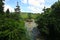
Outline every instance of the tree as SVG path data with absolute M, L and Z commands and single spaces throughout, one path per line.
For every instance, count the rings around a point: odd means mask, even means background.
M 22 20 L 21 22 L 18 16 L 20 15 L 14 14 L 10 14 L 8 19 L 7 15 L 9 14 L 6 15 L 6 14 L 1 15 L 3 14 L 0 14 L 0 18 L 1 16 L 0 21 L 0 40 L 26 40 L 24 39 L 28 40 L 27 39 L 25 32 L 24 23 Z
M 28 13 L 28 19 L 31 19 L 31 13 Z
M 38 20 L 37 22 L 38 24 L 38 28 L 40 32 L 41 36 L 39 37 L 42 37 L 46 40 L 60 40 L 59 36 L 60 38 L 60 0 L 59 2 L 55 2 L 51 7 L 51 12 L 49 12 L 47 11 L 48 14 L 41 14 L 41 15 Z
M 52 13 L 54 14 L 51 14 L 58 18 L 60 18 L 60 1 L 58 2 L 54 2 L 56 3 L 51 6 L 52 10 Z
M 3 8 L 4 10 L 4 5 L 3 1 L 5 0 L 0 0 L 0 13 L 3 13 L 4 12 Z
M 7 9 L 6 12 L 8 15 L 10 13 L 9 9 Z

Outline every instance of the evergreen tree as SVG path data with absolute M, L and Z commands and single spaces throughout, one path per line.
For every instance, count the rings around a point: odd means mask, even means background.
M 31 19 L 31 13 L 28 13 L 28 18 Z
M 56 3 L 51 6 L 52 10 L 52 14 L 53 12 L 52 16 L 53 14 L 56 18 L 60 18 L 60 1 L 56 2 L 54 2 Z
M 9 9 L 7 9 L 6 12 L 8 15 L 10 13 Z
M 45 12 L 49 14 L 41 14 L 41 15 L 38 20 L 37 22 L 38 24 L 38 28 L 40 32 L 41 36 L 39 37 L 42 37 L 46 40 L 60 40 L 60 0 L 59 2 L 55 2 L 51 7 L 50 13 L 49 11 L 47 11 Z
M 4 7 L 3 8 L 4 4 L 3 1 L 5 0 L 0 0 L 0 13 L 1 13 L 5 12 L 3 11 Z

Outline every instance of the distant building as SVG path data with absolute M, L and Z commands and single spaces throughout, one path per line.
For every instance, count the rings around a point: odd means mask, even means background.
M 20 13 L 20 7 L 17 1 L 17 7 L 16 5 L 15 11 L 16 13 Z

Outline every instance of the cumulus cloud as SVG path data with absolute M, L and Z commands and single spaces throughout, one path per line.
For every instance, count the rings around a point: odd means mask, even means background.
M 43 0 L 23 0 L 23 3 L 30 5 L 28 7 L 29 11 L 30 10 L 33 12 L 40 12 L 38 13 L 42 12 L 42 10 L 44 7 L 45 1 Z
M 21 0 L 22 3 L 26 4 L 28 0 Z
M 35 13 L 39 13 L 42 12 L 42 9 L 40 8 L 30 6 L 28 7 L 31 11 L 31 12 Z
M 5 12 L 8 8 L 10 11 L 10 12 L 14 12 L 14 8 L 12 8 L 12 7 L 8 5 L 4 5 L 4 10 Z
M 4 1 L 8 1 L 10 0 L 6 0 Z
M 42 0 L 30 0 L 28 1 L 29 5 L 37 6 L 41 6 L 44 2 L 44 0 L 40 1 Z

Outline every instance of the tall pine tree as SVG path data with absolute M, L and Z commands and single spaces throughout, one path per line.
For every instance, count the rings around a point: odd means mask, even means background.
M 4 7 L 3 5 L 5 4 L 2 2 L 6 0 L 0 0 L 0 13 L 1 13 L 5 12 L 3 11 Z
M 10 13 L 9 9 L 7 9 L 6 12 L 8 15 Z

